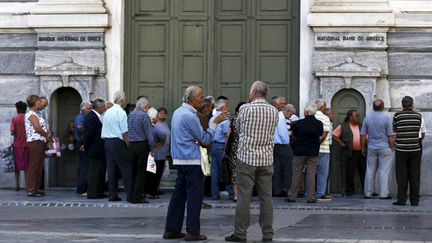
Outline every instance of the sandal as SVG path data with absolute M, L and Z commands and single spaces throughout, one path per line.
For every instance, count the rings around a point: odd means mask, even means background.
M 32 197 L 40 197 L 43 195 L 37 192 L 33 192 L 31 193 L 27 193 L 27 196 Z

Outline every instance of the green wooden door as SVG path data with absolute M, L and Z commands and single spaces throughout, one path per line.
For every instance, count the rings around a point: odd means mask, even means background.
M 366 106 L 364 98 L 359 92 L 353 89 L 344 89 L 335 94 L 331 102 L 331 108 L 335 116 L 335 120 L 333 121 L 334 129 L 345 120 L 346 114 L 349 110 L 355 109 L 355 110 L 359 111 L 362 121 L 365 116 L 366 112 Z M 344 193 L 345 185 L 345 162 L 341 158 L 341 150 L 339 145 L 334 141 L 332 145 L 331 162 L 330 183 L 331 193 Z M 355 183 L 356 193 L 361 194 L 363 193 L 359 179 L 358 174 L 356 174 Z
M 132 101 L 139 95 L 149 95 L 154 106 L 167 106 L 171 111 L 181 103 L 181 96 L 185 87 L 194 84 L 203 87 L 206 95 L 218 96 L 222 94 L 229 97 L 233 106 L 239 101 L 247 99 L 249 86 L 255 80 L 264 80 L 270 84 L 270 96 L 279 95 L 287 96 L 291 102 L 298 105 L 299 89 L 298 78 L 299 38 L 298 23 L 299 1 L 285 0 L 136 0 L 128 2 L 126 22 L 126 50 L 125 89 Z

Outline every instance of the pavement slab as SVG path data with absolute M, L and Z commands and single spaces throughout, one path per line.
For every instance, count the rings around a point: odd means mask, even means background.
M 10 190 L 0 190 L 0 242 L 169 242 L 184 242 L 176 240 L 162 240 L 162 236 L 170 194 L 162 195 L 160 199 L 151 200 L 149 204 L 132 204 L 125 202 L 109 202 L 105 200 L 90 200 L 76 195 L 71 190 L 49 190 L 46 197 L 36 198 L 26 197 L 24 192 L 17 192 Z M 403 243 L 426 242 L 432 240 L 432 197 L 422 197 L 419 207 L 394 207 L 391 200 L 381 200 L 377 199 L 365 200 L 359 196 L 347 198 L 336 195 L 332 201 L 313 204 L 307 204 L 300 199 L 295 203 L 285 203 L 283 198 L 274 198 L 274 223 L 275 235 L 274 242 L 368 242 Z M 224 237 L 232 234 L 236 203 L 226 200 L 204 200 L 213 207 L 202 211 L 201 216 L 201 231 L 208 236 L 207 242 L 224 242 Z M 259 223 L 259 203 L 257 198 L 253 198 L 251 205 L 251 225 L 248 231 L 248 242 L 260 242 L 261 238 Z

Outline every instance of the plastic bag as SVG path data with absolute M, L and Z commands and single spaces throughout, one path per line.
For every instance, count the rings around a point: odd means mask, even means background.
M 152 173 L 156 174 L 156 170 L 157 168 L 156 163 L 153 156 L 151 155 L 148 156 L 147 165 L 147 171 Z
M 211 166 L 210 159 L 207 152 L 207 149 L 200 146 L 201 160 L 201 168 L 204 175 L 205 176 L 210 176 L 211 174 Z
M 56 157 L 60 157 L 61 155 L 61 151 L 60 142 L 58 137 L 53 137 L 52 141 L 49 141 L 47 144 L 47 149 L 45 152 L 45 157 L 49 158 Z
M 169 161 L 167 160 L 166 159 L 163 172 L 162 177 L 163 179 L 167 179 L 169 176 L 170 172 Z
M 6 173 L 11 173 L 15 172 L 15 161 L 13 151 L 13 145 L 10 145 L 0 151 L 0 159 L 2 160 L 3 164 L 3 172 Z

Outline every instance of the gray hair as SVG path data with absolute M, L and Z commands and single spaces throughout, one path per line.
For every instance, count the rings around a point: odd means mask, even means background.
M 261 81 L 255 81 L 252 85 L 250 89 L 250 93 L 254 93 L 252 92 L 254 91 L 259 94 L 263 97 L 266 97 L 268 92 L 268 86 L 265 82 Z
M 196 86 L 190 86 L 185 90 L 183 98 L 183 102 L 187 103 L 191 101 L 192 97 L 196 97 L 198 93 L 202 91 L 202 89 L 200 87 Z
M 323 107 L 326 107 L 326 102 L 322 99 L 320 99 L 316 101 L 317 108 L 320 109 Z
M 275 103 L 279 103 L 277 102 L 284 100 L 282 101 L 286 101 L 286 98 L 282 96 L 279 96 L 275 98 L 274 101 Z
M 137 108 L 141 109 L 147 106 L 150 106 L 150 102 L 148 98 L 144 97 L 142 97 L 137 101 L 136 105 L 136 109 Z
M 116 91 L 114 94 L 113 102 L 116 104 L 117 104 L 121 101 L 119 100 L 126 99 L 125 93 L 122 91 Z
M 215 108 L 218 112 L 219 111 L 227 104 L 227 100 L 221 99 L 217 101 L 216 100 Z
M 282 109 L 285 111 L 290 111 L 294 113 L 296 113 L 296 109 L 294 105 L 292 104 L 288 104 Z
M 101 99 L 95 99 L 93 102 L 93 108 L 96 110 L 102 107 L 105 107 L 105 101 Z
M 305 108 L 305 112 L 309 115 L 315 115 L 316 111 L 317 113 L 318 108 L 317 104 L 313 103 L 311 103 Z
M 87 101 L 83 101 L 80 106 L 80 111 L 82 111 L 86 109 L 92 109 L 93 107 L 92 103 L 91 103 Z
M 208 96 L 204 98 L 203 102 L 202 107 L 206 107 L 212 105 L 216 104 L 215 103 L 215 100 L 213 96 Z

